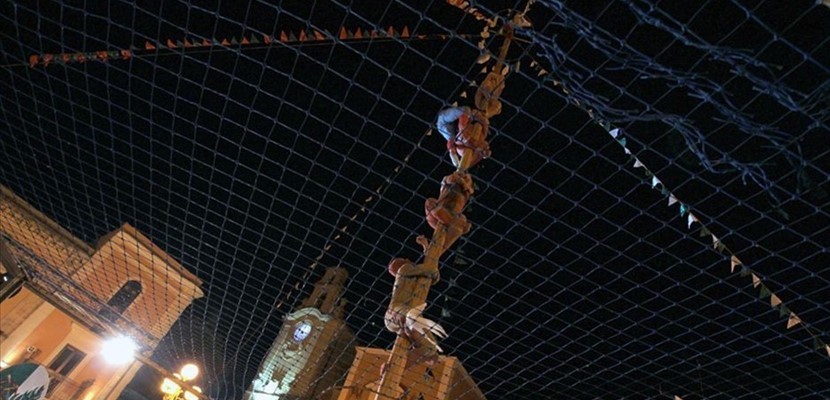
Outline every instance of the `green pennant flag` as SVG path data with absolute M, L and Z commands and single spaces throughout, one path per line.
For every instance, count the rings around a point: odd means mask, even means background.
M 771 292 L 765 285 L 761 284 L 760 287 L 759 299 L 764 299 L 771 296 L 772 293 Z
M 786 305 L 782 304 L 779 310 L 779 316 L 782 317 L 789 316 L 790 312 L 790 311 Z
M 231 44 L 238 45 L 239 45 L 239 44 L 238 40 L 234 37 L 232 37 Z
M 685 215 L 689 210 L 688 206 L 682 203 L 681 202 L 680 209 L 680 215 L 681 217 Z
M 702 226 L 699 235 L 699 237 L 705 237 L 711 235 L 711 232 L 704 226 Z
M 626 147 L 627 141 L 625 137 L 618 139 L 618 142 L 621 146 Z
M 294 42 L 298 41 L 297 37 L 295 36 L 293 32 L 290 32 L 288 37 L 288 41 L 290 42 Z
M 184 47 L 184 43 L 182 41 L 178 40 L 176 42 L 176 46 L 180 48 L 183 48 Z
M 741 271 L 740 272 L 740 276 L 743 277 L 749 276 L 752 272 L 751 269 L 748 268 L 742 265 Z
M 718 241 L 715 246 L 718 252 L 723 252 L 724 248 L 725 250 L 725 245 L 723 245 L 721 241 Z
M 458 256 L 456 258 L 455 256 L 454 264 L 457 265 L 468 265 L 468 261 L 467 263 L 462 257 Z
M 815 350 L 820 350 L 824 349 L 825 345 L 817 336 L 813 336 L 813 345 Z
M 252 34 L 250 41 L 250 43 L 254 44 L 258 44 L 261 43 L 254 34 L 253 36 Z

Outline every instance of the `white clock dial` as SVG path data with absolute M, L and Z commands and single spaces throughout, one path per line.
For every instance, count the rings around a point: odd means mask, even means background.
M 312 329 L 312 325 L 306 321 L 301 321 L 297 326 L 293 334 L 293 339 L 296 341 L 302 341 L 307 338 L 310 333 Z

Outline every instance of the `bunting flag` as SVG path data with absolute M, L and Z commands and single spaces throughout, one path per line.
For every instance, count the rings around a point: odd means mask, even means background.
M 787 324 L 787 329 L 790 329 L 797 325 L 801 322 L 800 318 L 794 313 L 790 312 Z
M 77 64 L 89 61 L 106 62 L 112 60 L 127 60 L 134 57 L 149 56 L 163 50 L 176 50 L 188 52 L 196 52 L 209 51 L 205 47 L 236 48 L 261 48 L 270 46 L 277 42 L 290 45 L 300 45 L 311 42 L 326 42 L 331 43 L 348 41 L 388 39 L 423 40 L 449 40 L 451 36 L 444 34 L 421 35 L 413 36 L 407 25 L 399 29 L 389 25 L 386 29 L 363 30 L 359 27 L 354 29 L 340 28 L 336 36 L 324 31 L 312 29 L 295 32 L 280 31 L 276 36 L 255 34 L 243 36 L 239 40 L 235 37 L 220 39 L 209 39 L 193 40 L 186 38 L 182 40 L 165 39 L 157 43 L 145 42 L 143 48 L 133 47 L 126 49 L 73 53 L 54 53 L 34 54 L 29 56 L 27 65 L 33 68 L 37 66 L 48 66 L 58 64 Z M 480 38 L 480 35 L 462 34 L 453 36 L 471 40 Z
M 693 223 L 701 224 L 700 237 L 711 237 L 712 248 L 720 253 L 728 253 L 730 260 L 730 273 L 735 273 L 737 266 L 741 267 L 739 272 L 741 277 L 750 277 L 753 288 L 759 289 L 758 297 L 763 300 L 768 298 L 771 308 L 778 309 L 780 318 L 787 317 L 787 330 L 801 324 L 812 337 L 815 350 L 825 350 L 830 357 L 830 344 L 825 343 L 793 312 L 784 304 L 783 300 L 764 283 L 762 278 L 751 269 L 746 267 L 742 261 L 714 234 L 702 224 L 696 214 L 692 211 L 690 206 L 682 202 L 666 188 L 656 175 L 638 158 L 632 154 L 631 150 L 627 146 L 627 142 L 624 131 L 619 128 L 612 128 L 610 124 L 597 118 L 595 113 L 582 107 L 596 123 L 602 127 L 623 149 L 634 161 L 634 168 L 643 170 L 645 177 L 649 180 L 644 180 L 644 183 L 648 182 L 652 188 L 660 190 L 661 194 L 667 196 L 669 207 L 679 204 L 679 213 L 682 219 L 685 215 L 687 228 L 691 230 Z M 531 67 L 540 68 L 537 63 L 530 63 Z M 563 94 L 568 95 L 566 89 L 562 88 Z M 576 105 L 581 107 L 580 102 L 572 101 Z M 679 399 L 679 396 L 675 396 L 675 400 Z M 555 81 L 553 86 L 558 86 Z

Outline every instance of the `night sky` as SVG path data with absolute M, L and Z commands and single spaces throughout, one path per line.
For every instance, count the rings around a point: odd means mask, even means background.
M 527 13 L 534 27 L 521 30 L 508 60 L 520 70 L 508 74 L 504 112 L 491 120 L 492 157 L 471 170 L 478 189 L 466 213 L 474 229 L 444 257 L 441 282 L 432 289 L 426 314 L 446 327 L 450 336 L 441 346 L 462 362 L 489 399 L 641 398 L 726 399 L 830 399 L 830 357 L 813 342 L 830 343 L 830 184 L 830 9 L 810 1 L 707 1 L 692 7 L 685 2 L 622 0 L 609 2 L 538 2 Z M 188 309 L 153 355 L 171 370 L 190 360 L 205 366 L 200 384 L 216 399 L 238 399 L 251 382 L 285 315 L 306 296 L 327 265 L 347 268 L 347 321 L 361 345 L 389 348 L 395 336 L 382 327 L 393 279 L 384 270 L 391 257 L 419 257 L 416 235 L 430 233 L 422 215 L 424 199 L 437 196 L 441 178 L 453 171 L 439 134 L 427 134 L 437 112 L 452 103 L 471 104 L 474 80 L 481 81 L 477 42 L 482 23 L 444 2 L 290 1 L 283 4 L 154 0 L 135 5 L 121 2 L 3 2 L 0 14 L 0 182 L 88 243 L 128 221 L 202 279 L 206 296 Z M 27 67 L 30 54 L 122 49 L 179 40 L 229 39 L 314 29 L 336 36 L 341 26 L 366 30 L 406 27 L 415 34 L 447 36 L 422 40 L 333 41 L 286 45 L 140 51 L 130 60 Z M 747 277 L 730 271 L 729 253 L 716 251 L 697 223 L 691 229 L 661 187 L 673 193 L 805 323 L 791 329 Z M 585 109 L 589 105 L 593 115 L 625 130 L 626 146 L 663 184 L 657 187 Z M 489 15 L 506 16 L 525 2 L 487 1 L 476 4 Z M 142 372 L 131 388 L 150 394 L 157 378 Z M 502 40 L 493 34 L 485 43 L 495 50 Z

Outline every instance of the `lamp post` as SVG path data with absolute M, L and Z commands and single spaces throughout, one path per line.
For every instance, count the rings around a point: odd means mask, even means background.
M 164 393 L 163 400 L 198 400 L 201 396 L 195 394 L 188 390 L 183 389 L 182 386 L 177 383 L 173 380 L 165 377 L 160 387 L 162 392 Z M 195 379 L 199 373 L 198 367 L 194 364 L 186 364 L 181 369 L 179 373 L 173 373 L 174 377 L 182 382 L 186 383 Z M 201 389 L 197 386 L 192 386 L 192 389 L 201 394 Z

